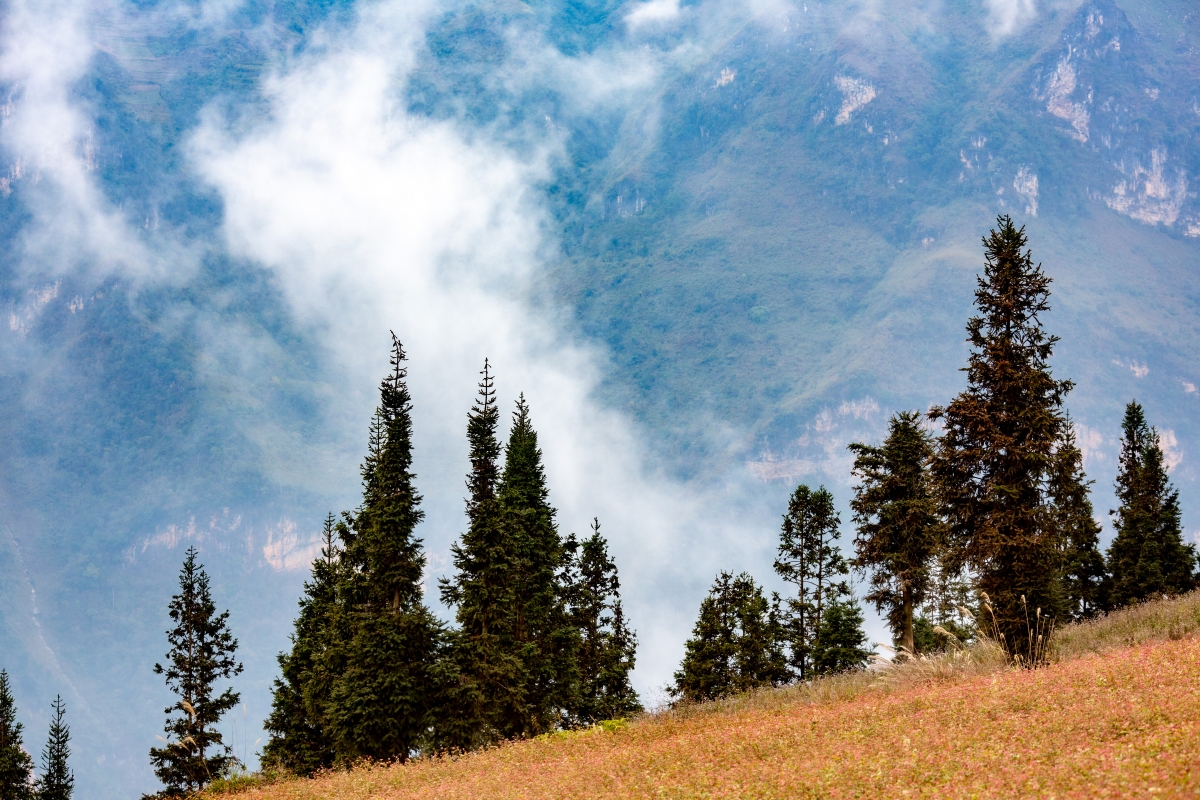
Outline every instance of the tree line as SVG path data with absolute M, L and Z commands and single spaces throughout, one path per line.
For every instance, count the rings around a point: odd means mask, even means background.
M 861 614 L 843 578 L 852 567 L 868 581 L 866 598 L 887 621 L 900 652 L 909 656 L 975 635 L 974 620 L 1019 663 L 1035 665 L 1055 624 L 1083 619 L 1147 599 L 1190 591 L 1197 586 L 1195 545 L 1184 544 L 1178 494 L 1169 481 L 1160 438 L 1135 400 L 1126 405 L 1116 488 L 1115 537 L 1102 556 L 1088 481 L 1065 400 L 1073 385 L 1052 375 L 1049 364 L 1057 338 L 1045 332 L 1039 315 L 1049 310 L 1049 277 L 1033 262 L 1024 231 L 1003 215 L 984 241 L 985 267 L 975 291 L 976 314 L 968 322 L 967 388 L 945 406 L 893 414 L 882 445 L 853 443 L 854 556 L 846 563 L 835 544 L 839 523 L 829 492 L 800 485 L 792 496 L 782 529 L 775 571 L 796 587 L 796 596 L 768 601 L 750 576 L 720 573 L 704 603 L 671 692 L 680 699 L 704 700 L 755 687 L 776 685 L 865 664 Z
M 999 642 L 1016 662 L 1034 666 L 1055 623 L 1083 619 L 1153 597 L 1188 592 L 1197 586 L 1195 547 L 1183 542 L 1178 492 L 1171 486 L 1159 436 L 1134 400 L 1124 414 L 1113 543 L 1101 555 L 1087 476 L 1065 400 L 1073 384 L 1054 378 L 1048 365 L 1058 339 L 1042 329 L 1051 280 L 1032 260 L 1024 232 L 1003 215 L 984 241 L 985 267 L 975 290 L 976 315 L 968 321 L 967 388 L 944 406 L 893 414 L 882 444 L 852 443 L 854 541 L 849 559 L 839 545 L 841 522 L 830 491 L 801 484 L 792 494 L 783 518 L 774 570 L 793 590 L 767 597 L 750 574 L 719 573 L 704 601 L 670 691 L 677 703 L 706 700 L 762 686 L 776 686 L 863 666 L 869 655 L 861 610 L 848 582 L 852 570 L 866 581 L 865 599 L 888 621 L 899 653 L 913 655 L 982 633 Z M 424 600 L 425 553 L 415 531 L 424 516 L 412 469 L 412 412 L 403 347 L 393 334 L 390 365 L 368 433 L 359 507 L 325 519 L 321 552 L 304 587 L 289 650 L 279 655 L 263 763 L 303 776 L 367 759 L 403 761 L 422 753 L 461 751 L 635 714 L 642 708 L 630 682 L 638 642 L 621 608 L 619 577 L 596 519 L 587 537 L 560 536 L 529 406 L 520 395 L 503 445 L 491 365 L 485 360 L 476 401 L 468 413 L 467 527 L 452 549 L 454 575 L 439 580 L 440 599 L 455 612 L 455 624 L 438 621 Z M 242 672 L 226 612 L 218 613 L 195 548 L 188 548 L 171 604 L 167 662 L 153 666 L 176 697 L 151 758 L 165 798 L 189 795 L 240 766 L 215 725 L 240 697 L 215 685 Z M 61 697 L 43 758 L 43 775 L 35 782 L 5 672 L 0 672 L 0 798 L 66 800 L 73 786 Z

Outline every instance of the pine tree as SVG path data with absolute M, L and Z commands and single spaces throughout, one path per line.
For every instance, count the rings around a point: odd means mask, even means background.
M 262 754 L 264 763 L 277 765 L 293 773 L 306 776 L 334 764 L 336 753 L 327 729 L 326 706 L 328 695 L 328 680 L 324 680 L 337 636 L 335 627 L 340 614 L 336 591 L 340 554 L 336 541 L 339 530 L 346 527 L 336 523 L 333 514 L 328 514 L 323 527 L 321 556 L 313 563 L 311 580 L 305 583 L 300 610 L 291 639 L 291 651 L 277 656 L 282 675 L 274 681 L 272 711 L 264 727 L 271 734 Z
M 848 446 L 855 455 L 853 473 L 859 480 L 851 505 L 857 527 L 855 569 L 870 572 L 871 591 L 866 597 L 887 619 L 901 646 L 911 654 L 915 653 L 914 632 L 914 610 L 924 602 L 929 588 L 931 569 L 940 545 L 942 527 L 928 466 L 933 454 L 932 436 L 920 427 L 918 412 L 899 412 L 889 421 L 889 434 L 881 448 L 855 443 Z
M 723 571 L 717 577 L 707 597 L 702 601 L 699 616 L 692 635 L 685 647 L 685 656 L 668 692 L 679 701 L 690 702 L 707 701 L 755 688 L 785 684 L 789 678 L 783 646 L 785 636 L 776 606 L 769 603 L 751 576 L 745 573 L 735 576 Z
M 933 467 L 948 522 L 949 539 L 959 562 L 968 566 L 976 576 L 978 589 L 990 597 L 996 620 L 997 634 L 1012 654 L 1029 658 L 1025 608 L 1040 608 L 1046 617 L 1061 618 L 1066 607 L 1061 578 L 1062 543 L 1047 496 L 1048 477 L 1066 422 L 1061 404 L 1072 383 L 1053 379 L 1048 363 L 1058 338 L 1046 335 L 1038 315 L 1047 311 L 1050 279 L 1032 261 L 1023 228 L 1019 230 L 1003 215 L 984 242 L 986 264 L 974 297 L 978 313 L 966 325 L 972 350 L 966 369 L 969 386 L 947 406 L 930 409 L 929 418 L 945 423 Z
M 440 580 L 442 602 L 455 608 L 459 629 L 452 634 L 451 651 L 456 674 L 449 691 L 452 711 L 437 725 L 446 747 L 467 751 L 519 729 L 525 702 L 524 664 L 517 647 L 514 594 L 519 562 L 511 528 L 505 525 L 498 496 L 501 447 L 497 437 L 499 414 L 489 362 L 485 360 L 476 403 L 468 413 L 467 430 L 471 468 L 467 479 L 468 497 L 466 501 L 468 528 L 451 550 L 457 574 L 452 580 Z
M 626 624 L 620 599 L 618 570 L 608 554 L 606 540 L 600 535 L 600 523 L 595 518 L 591 536 L 579 543 L 571 534 L 564 546 L 569 556 L 566 582 L 572 623 L 579 632 L 580 642 L 578 657 L 580 683 L 578 703 L 570 715 L 574 722 L 590 724 L 603 720 L 627 717 L 643 709 L 628 677 L 635 664 L 637 637 Z
M 37 800 L 70 800 L 74 786 L 74 776 L 68 765 L 70 732 L 69 727 L 64 723 L 65 705 L 60 695 L 53 704 L 54 714 L 49 731 L 48 739 L 42 754 L 42 774 L 38 780 L 36 794 Z
M 244 667 L 233 658 L 238 644 L 227 627 L 228 610 L 217 615 L 205 569 L 196 562 L 197 551 L 191 546 L 186 553 L 180 576 L 180 591 L 169 603 L 169 615 L 176 626 L 166 633 L 170 647 L 167 667 L 155 663 L 154 672 L 165 676 L 166 684 L 180 699 L 164 710 L 168 717 L 164 730 L 168 735 L 164 748 L 151 748 L 150 755 L 155 773 L 165 787 L 162 796 L 177 797 L 197 791 L 214 779 L 227 773 L 237 762 L 215 726 L 223 715 L 239 702 L 240 695 L 229 688 L 216 695 L 214 685 L 221 678 L 229 679 L 241 673 Z
M 1194 545 L 1185 545 L 1182 536 L 1178 493 L 1170 484 L 1157 431 L 1147 424 L 1142 407 L 1134 400 L 1128 404 L 1123 423 L 1123 438 L 1116 492 L 1121 504 L 1116 514 L 1116 534 L 1108 552 L 1108 567 L 1112 577 L 1107 599 L 1112 608 L 1116 608 L 1160 595 L 1183 593 L 1196 587 L 1196 553 Z
M 811 674 L 811 657 L 825 606 L 828 601 L 848 593 L 847 582 L 837 580 L 849 572 L 837 546 L 840 519 L 834 508 L 832 495 L 822 486 L 815 492 L 805 485 L 799 485 L 790 499 L 787 513 L 784 517 L 775 568 L 781 578 L 797 586 L 797 596 L 788 598 L 784 624 L 788 633 L 791 666 L 802 681 Z
M 1103 594 L 1106 583 L 1105 564 L 1098 545 L 1101 527 L 1095 519 L 1088 491 L 1092 483 L 1087 479 L 1082 467 L 1082 454 L 1076 444 L 1074 428 L 1068 418 L 1062 437 L 1054 455 L 1049 484 L 1053 522 L 1062 550 L 1062 573 L 1065 614 L 1070 621 L 1077 621 L 1095 616 L 1106 604 Z
M 819 633 L 813 647 L 812 658 L 812 669 L 815 674 L 832 674 L 863 668 L 872 652 L 866 648 L 867 638 L 863 628 L 864 618 L 858 603 L 851 598 L 835 598 L 825 606 L 822 615 Z
M 33 760 L 23 747 L 22 724 L 17 721 L 17 711 L 7 671 L 0 670 L 0 797 L 4 800 L 30 800 L 34 797 L 33 784 Z
M 333 680 L 327 707 L 328 729 L 340 759 L 348 761 L 364 757 L 380 760 L 409 758 L 423 743 L 438 711 L 434 670 L 442 642 L 442 628 L 423 603 L 421 583 L 425 562 L 421 541 L 413 532 L 423 516 L 413 482 L 411 400 L 406 384 L 405 355 L 400 341 L 392 334 L 391 372 L 380 384 L 380 403 L 371 427 L 369 449 L 363 468 L 364 504 L 352 518 L 353 535 L 347 537 L 338 591 L 348 617 L 349 637 L 344 646 L 345 669 Z
M 505 453 L 505 464 L 497 492 L 501 510 L 501 523 L 512 549 L 513 560 L 510 574 L 513 652 L 520 660 L 523 682 L 519 706 L 509 707 L 500 728 L 505 737 L 534 736 L 560 726 L 568 709 L 577 705 L 578 683 L 578 633 L 571 624 L 565 605 L 565 592 L 558 575 L 564 563 L 564 549 L 554 521 L 555 511 L 550 505 L 541 454 L 524 395 L 519 396 Z

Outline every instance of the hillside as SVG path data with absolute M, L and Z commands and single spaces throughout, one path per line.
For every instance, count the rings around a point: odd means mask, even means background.
M 367 767 L 305 781 L 286 781 L 237 794 L 245 800 L 350 800 L 416 798 L 753 797 L 760 798 L 915 796 L 940 797 L 1126 797 L 1147 794 L 1164 797 L 1193 797 L 1200 789 L 1200 637 L 1200 595 L 1137 608 L 1061 632 L 1055 665 L 1037 670 L 1013 670 L 985 651 L 929 660 L 876 673 L 830 678 L 808 687 L 771 691 L 714 704 L 643 717 L 628 724 L 544 737 L 458 758 L 423 760 L 404 766 Z

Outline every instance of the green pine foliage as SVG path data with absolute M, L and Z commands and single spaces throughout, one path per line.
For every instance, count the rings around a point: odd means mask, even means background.
M 813 673 L 812 656 L 825 606 L 831 601 L 850 592 L 844 577 L 848 572 L 848 567 L 838 548 L 840 518 L 835 509 L 832 494 L 822 486 L 815 492 L 805 485 L 799 485 L 791 497 L 787 512 L 784 516 L 777 556 L 774 567 L 782 579 L 796 586 L 797 595 L 786 600 L 786 612 L 781 623 L 786 629 L 792 670 L 802 681 Z
M 42 753 L 42 773 L 37 782 L 36 796 L 38 800 L 70 800 L 74 786 L 74 776 L 68 765 L 70 753 L 70 728 L 64 723 L 65 711 L 65 704 L 59 695 L 53 703 L 54 714 L 49 730 L 48 738 Z
M 1049 494 L 1052 501 L 1051 512 L 1061 548 L 1064 607 L 1067 620 L 1076 621 L 1093 617 L 1105 609 L 1106 567 L 1098 546 L 1101 527 L 1095 517 L 1088 490 L 1092 483 L 1087 479 L 1082 467 L 1082 454 L 1076 443 L 1074 428 L 1068 421 L 1062 439 L 1054 455 L 1050 475 Z
M 160 796 L 179 797 L 198 791 L 213 780 L 226 774 L 237 762 L 216 726 L 223 714 L 238 703 L 240 695 L 229 688 L 217 695 L 215 685 L 220 678 L 229 679 L 241 673 L 244 667 L 233 658 L 238 645 L 228 628 L 228 611 L 218 614 L 211 594 L 208 577 L 202 565 L 197 563 L 197 550 L 189 546 L 179 577 L 180 590 L 169 603 L 169 616 L 176 626 L 166 633 L 170 647 L 167 665 L 155 664 L 154 672 L 164 676 L 167 685 L 179 700 L 166 709 L 165 746 L 151 749 L 150 754 L 155 773 L 165 787 Z
M 438 727 L 447 748 L 469 750 L 487 743 L 519 728 L 520 710 L 524 705 L 524 664 L 516 643 L 516 621 L 513 610 L 519 559 L 511 526 L 505 526 L 499 496 L 501 446 L 498 437 L 499 412 L 489 363 L 485 360 L 477 401 L 468 414 L 467 431 L 471 469 L 467 479 L 467 530 L 451 549 L 456 577 L 440 581 L 442 602 L 455 609 L 459 628 L 450 635 L 452 678 L 447 685 L 449 711 Z
M 390 374 L 380 384 L 380 403 L 371 427 L 369 451 L 362 468 L 365 501 L 351 520 L 352 535 L 346 537 L 337 590 L 346 618 L 346 632 L 339 646 L 345 667 L 333 678 L 326 707 L 327 727 L 339 758 L 348 761 L 362 758 L 407 760 L 423 743 L 436 717 L 437 695 L 434 665 L 442 644 L 442 628 L 422 601 L 421 581 L 426 561 L 420 541 L 413 532 L 423 517 L 412 471 L 411 399 L 406 384 L 405 355 L 400 342 L 393 334 Z
M 313 564 L 311 580 L 305 583 L 300 610 L 291 639 L 292 649 L 278 656 L 282 676 L 274 681 L 272 711 L 265 725 L 270 737 L 263 751 L 263 762 L 280 766 L 292 773 L 306 776 L 334 764 L 336 753 L 327 728 L 328 680 L 321 679 L 330 673 L 328 667 L 336 649 L 337 623 L 340 613 L 336 589 L 339 577 L 340 553 L 336 542 L 338 531 L 346 529 L 344 523 L 339 525 L 330 513 L 323 524 L 321 556 Z
M 17 711 L 8 673 L 0 669 L 0 797 L 4 800 L 31 800 L 34 796 L 33 771 L 33 759 L 23 748 L 22 725 L 17 719 Z
M 1008 216 L 1001 216 L 984 242 L 986 264 L 974 297 L 978 313 L 966 325 L 971 350 L 966 371 L 969 386 L 946 406 L 931 409 L 929 416 L 944 423 L 934 468 L 956 562 L 971 568 L 979 590 L 990 597 L 998 634 L 1012 653 L 1029 659 L 1025 608 L 1040 608 L 1047 617 L 1061 619 L 1067 610 L 1061 577 L 1062 534 L 1055 525 L 1047 489 L 1055 453 L 1067 426 L 1062 400 L 1073 384 L 1053 378 L 1048 363 L 1058 339 L 1045 333 L 1039 316 L 1048 310 L 1050 278 L 1032 261 L 1023 227 L 1019 231 Z
M 498 486 L 501 522 L 512 553 L 508 599 L 512 623 L 512 652 L 520 664 L 520 689 L 500 718 L 500 733 L 507 738 L 536 736 L 561 725 L 578 702 L 579 678 L 577 655 L 580 638 L 569 617 L 559 573 L 565 562 L 565 551 L 554 521 L 555 511 L 549 503 L 541 450 L 523 394 L 518 400 L 505 453 L 505 465 Z
M 863 628 L 864 618 L 859 604 L 850 597 L 833 597 L 823 610 L 819 632 L 812 651 L 812 671 L 816 674 L 833 674 L 864 668 L 871 654 L 871 650 L 867 648 L 868 640 Z
M 1196 587 L 1196 549 L 1183 543 L 1178 493 L 1170 484 L 1157 431 L 1147 424 L 1142 407 L 1134 400 L 1128 404 L 1123 422 L 1123 437 L 1116 491 L 1120 504 L 1116 517 L 1116 534 L 1108 552 L 1108 568 L 1111 575 L 1107 600 L 1111 607 L 1116 608 L 1161 595 L 1183 593 Z
M 866 597 L 886 617 L 898 643 L 910 653 L 916 653 L 914 638 L 914 610 L 925 602 L 930 585 L 931 571 L 941 544 L 942 526 L 929 467 L 933 454 L 933 438 L 921 425 L 919 412 L 900 412 L 890 419 L 888 437 L 880 448 L 855 442 L 848 447 L 855 455 L 853 474 L 859 479 L 851 504 L 857 529 L 853 567 L 870 574 L 870 591 Z
M 785 684 L 789 677 L 784 645 L 786 636 L 780 621 L 777 605 L 768 603 L 760 588 L 748 573 L 735 576 L 723 571 L 717 577 L 707 597 L 702 601 L 698 619 L 685 648 L 685 655 L 669 692 L 679 702 L 698 702 L 712 700 L 750 689 Z
M 630 682 L 630 674 L 635 664 L 637 642 L 635 633 L 626 624 L 620 599 L 618 570 L 608 553 L 606 540 L 600 533 L 599 520 L 594 519 L 591 536 L 579 542 L 571 534 L 564 545 L 568 556 L 567 587 L 572 625 L 578 630 L 580 639 L 578 655 L 579 681 L 578 701 L 570 716 L 575 724 L 592 724 L 603 720 L 625 718 L 643 710 L 640 701 Z

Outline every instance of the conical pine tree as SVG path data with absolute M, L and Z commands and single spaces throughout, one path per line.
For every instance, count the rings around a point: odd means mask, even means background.
M 834 597 L 823 609 L 819 633 L 813 647 L 812 668 L 815 674 L 833 674 L 864 668 L 871 653 L 867 646 L 867 637 L 863 629 L 864 619 L 858 603 L 851 597 Z
M 849 589 L 844 578 L 849 569 L 838 548 L 840 518 L 835 510 L 832 495 L 823 486 L 814 491 L 805 485 L 799 485 L 790 498 L 788 512 L 784 516 L 777 556 L 774 567 L 780 577 L 796 586 L 797 595 L 787 599 L 787 611 L 783 623 L 788 633 L 791 665 L 797 677 L 807 680 L 812 671 L 812 655 L 826 604 L 848 593 Z
M 910 655 L 916 652 L 914 640 L 914 610 L 925 602 L 942 536 L 942 527 L 929 466 L 933 453 L 932 436 L 919 425 L 920 415 L 916 412 L 900 412 L 890 419 L 888 436 L 881 448 L 855 443 L 848 447 L 856 455 L 852 473 L 859 479 L 851 505 L 857 527 L 855 569 L 871 572 L 870 592 L 866 597 L 880 612 L 884 612 L 896 638 Z
M 413 532 L 423 516 L 413 481 L 411 401 L 406 382 L 405 355 L 399 340 L 392 334 L 391 372 L 381 383 L 379 405 L 371 429 L 369 451 L 363 465 L 364 503 L 352 520 L 353 536 L 348 536 L 337 591 L 348 618 L 349 637 L 345 647 L 345 669 L 333 681 L 327 707 L 328 730 L 340 759 L 406 760 L 424 744 L 437 713 L 437 684 L 434 672 L 443 637 L 441 626 L 423 603 L 421 583 L 425 562 L 421 541 Z
M 558 574 L 564 563 L 564 549 L 554 521 L 555 511 L 550 504 L 541 451 L 523 395 L 518 400 L 505 453 L 505 466 L 497 491 L 506 536 L 511 543 L 514 559 L 510 586 L 514 653 L 521 662 L 523 685 L 521 705 L 509 709 L 501 730 L 506 737 L 535 736 L 559 726 L 578 701 L 578 632 L 572 627 L 565 605 L 564 590 Z
M 37 800 L 70 800 L 74 786 L 74 776 L 68 765 L 70 750 L 69 745 L 70 731 L 64 720 L 66 706 L 59 695 L 53 703 L 54 715 L 50 727 L 47 741 L 42 754 L 42 773 L 37 782 Z
M 1023 228 L 1018 230 L 1006 215 L 984 240 L 985 266 L 974 297 L 979 314 L 966 325 L 972 350 L 966 367 L 968 387 L 946 406 L 930 409 L 929 417 L 945 422 L 933 468 L 947 517 L 949 539 L 958 561 L 967 565 L 977 577 L 977 588 L 991 598 L 997 635 L 1013 655 L 1031 659 L 1026 609 L 1040 608 L 1045 617 L 1062 619 L 1066 608 L 1061 576 L 1062 534 L 1053 523 L 1047 487 L 1054 456 L 1066 424 L 1062 400 L 1073 384 L 1053 378 L 1048 364 L 1058 338 L 1045 334 L 1039 315 L 1047 311 L 1050 279 L 1032 260 Z
M 340 566 L 340 551 L 336 543 L 339 527 L 330 513 L 323 526 L 321 556 L 313 563 L 311 580 L 305 583 L 300 610 L 291 639 L 292 649 L 278 656 L 282 676 L 274 681 L 272 711 L 264 727 L 271 735 L 263 752 L 264 763 L 275 764 L 295 774 L 306 775 L 333 765 L 336 755 L 332 741 L 326 729 L 326 706 L 328 698 L 328 681 L 322 679 L 334 654 L 330 652 L 338 639 L 336 627 L 341 614 L 336 592 Z
M 17 719 L 17 711 L 8 673 L 0 669 L 0 797 L 4 800 L 30 800 L 33 796 L 33 759 L 23 748 L 22 725 Z
M 775 609 L 764 597 L 761 589 L 749 574 L 734 575 L 723 571 L 717 577 L 707 597 L 702 601 L 698 619 L 685 648 L 685 655 L 669 692 L 677 701 L 698 702 L 712 700 L 751 689 L 785 683 L 789 677 L 784 651 L 784 635 Z
M 180 797 L 197 791 L 224 774 L 237 762 L 216 726 L 223 714 L 239 702 L 240 695 L 229 688 L 217 695 L 214 684 L 221 678 L 229 679 L 241 673 L 244 667 L 233 658 L 238 644 L 228 629 L 228 610 L 217 615 L 205 569 L 196 561 L 197 551 L 191 546 L 186 553 L 179 580 L 181 590 L 169 603 L 169 614 L 176 627 L 167 632 L 170 647 L 167 666 L 155 663 L 154 672 L 165 676 L 166 684 L 180 698 L 164 712 L 169 716 L 164 729 L 168 736 L 165 747 L 151 749 L 150 754 L 155 773 L 164 785 L 162 796 Z
M 567 585 L 572 623 L 580 633 L 580 644 L 578 658 L 580 678 L 579 700 L 571 715 L 576 723 L 585 725 L 608 719 L 624 718 L 642 710 L 641 704 L 630 682 L 630 674 L 635 665 L 637 640 L 625 621 L 619 593 L 620 584 L 616 566 L 609 556 L 606 541 L 600 533 L 600 523 L 594 519 L 591 536 L 579 543 L 571 534 L 565 545 L 569 558 Z
M 1196 552 L 1194 546 L 1183 544 L 1178 493 L 1170 484 L 1157 431 L 1147 424 L 1142 407 L 1134 400 L 1128 404 L 1123 423 L 1123 438 L 1116 492 L 1121 504 L 1116 513 L 1116 534 L 1108 552 L 1108 567 L 1111 577 L 1107 598 L 1111 607 L 1116 608 L 1160 595 L 1183 593 L 1196 587 Z
M 448 747 L 468 750 L 512 732 L 511 720 L 520 719 L 525 703 L 524 664 L 516 649 L 514 587 L 518 572 L 518 557 L 510 528 L 504 525 L 498 497 L 501 447 L 497 435 L 499 416 L 490 364 L 485 359 L 476 402 L 468 414 L 467 427 L 471 469 L 466 481 L 469 494 L 466 503 L 468 528 L 451 550 L 456 573 L 452 580 L 440 580 L 442 601 L 455 609 L 459 628 L 452 635 L 453 664 L 458 673 L 449 691 L 451 712 L 438 725 Z

